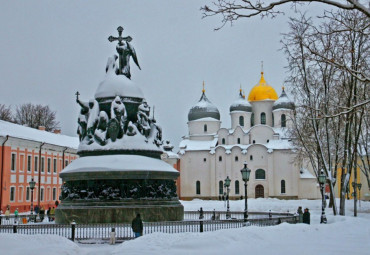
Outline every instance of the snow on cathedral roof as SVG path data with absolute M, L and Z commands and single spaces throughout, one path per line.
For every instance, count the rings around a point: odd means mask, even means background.
M 188 121 L 192 121 L 197 120 L 203 118 L 213 118 L 217 120 L 220 120 L 220 114 L 216 106 L 212 104 L 210 100 L 206 97 L 205 93 L 204 89 L 201 97 L 197 104 L 194 105 L 190 110 L 188 114 Z
M 295 109 L 295 105 L 293 101 L 288 97 L 285 91 L 284 86 L 282 89 L 282 93 L 279 98 L 275 102 L 273 105 L 272 109 L 274 110 L 279 109 L 288 109 L 293 110 Z
M 180 147 L 180 154 L 184 154 L 186 150 L 187 151 L 195 151 L 210 150 L 210 149 L 215 147 L 218 141 L 218 139 L 216 136 L 213 140 L 207 141 L 194 140 L 184 139 L 180 142 L 179 149 Z
M 79 138 L 65 135 L 57 134 L 28 127 L 0 120 L 0 136 L 8 136 L 39 142 L 44 142 L 48 144 L 77 149 L 79 144 Z

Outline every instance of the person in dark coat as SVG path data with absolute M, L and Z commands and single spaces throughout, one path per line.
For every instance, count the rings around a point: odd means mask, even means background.
M 310 224 L 310 215 L 309 210 L 307 207 L 304 211 L 303 216 L 303 223 Z
M 136 218 L 133 219 L 132 224 L 132 229 L 135 235 L 135 238 L 139 237 L 143 235 L 143 226 L 142 221 L 140 217 L 140 214 L 137 214 Z
M 302 208 L 300 205 L 297 210 L 297 213 L 299 217 L 299 223 L 303 223 L 303 213 Z
M 204 217 L 204 213 L 202 207 L 201 207 L 199 211 L 198 209 L 199 215 L 199 219 L 203 219 Z

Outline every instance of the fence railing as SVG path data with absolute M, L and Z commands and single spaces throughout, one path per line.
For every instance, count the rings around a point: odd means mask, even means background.
M 118 240 L 126 240 L 134 238 L 134 234 L 131 228 L 131 224 L 77 224 L 74 223 L 70 224 L 24 224 L 2 225 L 0 227 L 0 233 L 40 234 L 50 234 L 59 235 L 73 240 L 99 239 L 103 240 L 111 238 L 111 232 L 115 232 L 115 238 Z M 166 222 L 143 222 L 143 235 L 155 232 L 172 233 L 199 232 L 213 231 L 222 229 L 239 228 L 245 226 L 260 226 L 260 227 L 277 225 L 283 222 L 293 223 L 297 223 L 297 216 L 293 215 L 278 215 L 275 213 L 274 217 L 269 217 L 267 212 L 267 217 L 259 218 L 250 218 L 246 223 L 243 219 L 217 220 L 207 220 L 209 219 L 195 220 L 174 221 Z M 193 217 L 193 212 L 185 212 L 186 217 Z M 244 214 L 235 211 L 235 215 Z M 213 215 L 212 211 L 206 214 L 210 213 Z M 266 215 L 264 212 L 262 215 Z

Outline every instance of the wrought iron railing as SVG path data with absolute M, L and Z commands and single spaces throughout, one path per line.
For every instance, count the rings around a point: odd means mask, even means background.
M 188 219 L 194 217 L 197 213 L 199 219 L 199 212 L 186 212 L 185 215 L 186 220 L 182 221 L 158 222 L 143 222 L 143 235 L 155 232 L 172 233 L 195 232 L 202 232 L 233 228 L 239 228 L 245 226 L 260 226 L 260 227 L 277 225 L 283 222 L 293 223 L 297 223 L 297 216 L 290 214 L 283 214 L 275 213 L 272 215 L 268 213 L 251 213 L 251 216 L 256 215 L 264 216 L 259 218 L 253 217 L 249 217 L 246 223 L 241 217 L 244 212 L 232 212 L 231 216 L 236 219 L 231 219 L 227 220 L 221 219 L 209 220 L 211 219 L 192 220 Z M 131 224 L 73 224 L 24 224 L 0 225 L 0 233 L 40 234 L 51 234 L 63 236 L 72 240 L 103 239 L 110 239 L 111 232 L 115 232 L 115 238 L 118 240 L 125 240 L 135 238 L 131 228 Z M 214 211 L 205 211 L 203 215 L 214 215 Z M 219 213 L 220 217 L 224 218 L 226 212 L 215 212 Z

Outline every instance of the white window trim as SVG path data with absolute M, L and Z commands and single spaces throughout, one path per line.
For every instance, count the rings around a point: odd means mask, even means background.
M 40 162 L 39 161 L 39 157 L 38 156 L 34 156 L 33 162 L 34 172 L 34 173 L 38 173 L 39 169 L 39 166 Z M 35 164 L 36 159 L 37 157 L 37 164 Z
M 40 165 L 41 165 L 40 169 L 39 169 L 42 174 L 46 173 L 45 172 L 45 156 L 42 156 L 41 158 Z
M 54 175 L 57 174 L 58 170 L 58 161 L 56 156 L 54 156 L 53 161 L 53 171 L 52 172 Z
M 46 160 L 46 171 L 48 175 L 49 173 L 49 176 L 52 172 L 52 158 L 50 157 L 49 156 Z M 50 161 L 50 165 L 49 163 Z
M 16 192 L 17 194 L 16 190 L 16 186 L 10 186 L 10 188 L 9 199 L 10 203 L 14 203 L 16 200 L 16 194 L 17 196 Z M 14 188 L 14 200 L 11 200 L 11 189 Z
M 17 166 L 17 153 L 13 152 L 11 154 L 11 164 L 10 168 L 11 172 L 16 172 Z M 14 169 L 12 169 L 13 155 L 15 155 L 14 165 Z
M 31 173 L 32 172 L 32 168 L 33 164 L 32 155 L 27 155 L 27 173 Z M 28 162 L 29 164 L 28 158 L 31 158 L 30 163 L 30 170 L 28 170 L 29 166 Z

